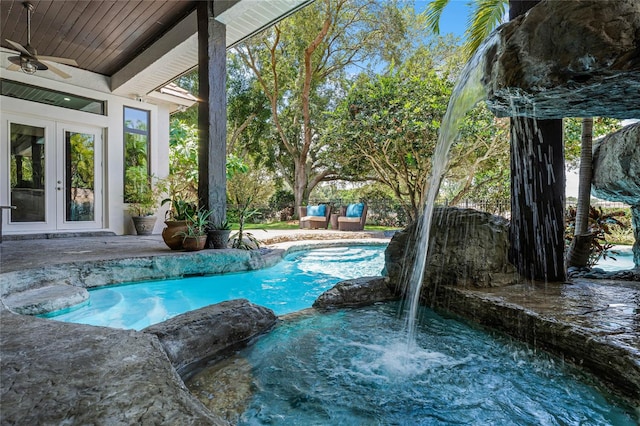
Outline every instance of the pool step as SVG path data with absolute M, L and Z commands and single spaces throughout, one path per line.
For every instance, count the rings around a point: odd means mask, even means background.
M 86 289 L 69 285 L 58 284 L 56 285 L 49 285 L 11 294 L 7 296 L 3 299 L 4 304 L 11 310 L 17 313 L 28 315 L 36 315 L 53 311 L 67 308 L 83 302 L 89 298 L 89 294 Z

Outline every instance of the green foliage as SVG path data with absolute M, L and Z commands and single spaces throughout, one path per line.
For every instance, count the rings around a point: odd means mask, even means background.
M 186 237 L 190 237 L 201 236 L 207 235 L 207 230 L 210 226 L 209 222 L 209 218 L 213 212 L 206 209 L 199 209 L 193 214 L 187 214 L 187 230 L 179 233 L 179 234 L 186 238 Z
M 506 13 L 509 2 L 506 0 L 475 0 L 471 2 L 475 7 L 474 11 L 470 15 L 465 34 L 465 43 L 463 47 L 467 58 L 471 56 L 477 49 L 485 38 L 500 24 Z M 427 6 L 424 13 L 426 18 L 427 25 L 435 34 L 439 34 L 439 22 L 444 9 L 451 0 L 432 0 Z
M 367 217 L 367 224 L 386 227 L 403 227 L 408 225 L 409 221 L 405 211 L 400 203 L 386 187 L 379 185 L 367 185 L 358 191 L 358 199 L 366 202 L 369 207 L 369 211 Z
M 227 155 L 226 168 L 226 176 L 227 180 L 231 180 L 238 174 L 246 174 L 249 170 L 249 166 L 245 163 L 243 159 L 233 154 Z
M 231 228 L 231 224 L 226 220 L 224 220 L 224 221 L 212 223 L 209 224 L 209 228 L 213 230 L 230 230 Z
M 271 208 L 275 208 L 280 209 L 286 207 L 293 207 L 295 201 L 293 193 L 290 190 L 280 189 L 275 191 L 273 195 L 269 199 L 268 203 Z
M 167 203 L 171 203 L 171 207 L 167 212 L 167 220 L 179 221 L 184 220 L 188 220 L 189 216 L 195 214 L 197 207 L 195 203 L 189 202 L 185 200 L 177 198 L 167 198 L 162 201 L 161 206 Z
M 146 136 L 130 133 L 125 133 L 125 163 L 124 161 L 125 176 L 124 201 L 129 203 L 142 204 L 146 204 L 142 200 L 146 198 L 143 190 L 145 185 L 150 186 L 150 179 L 148 167 L 148 141 Z
M 94 175 L 95 171 L 94 164 L 94 142 L 93 135 L 78 133 L 72 133 L 69 142 L 69 170 L 71 177 L 71 188 L 94 188 Z
M 260 248 L 260 241 L 250 233 L 242 233 L 242 230 L 229 237 L 232 242 L 232 248 L 246 250 L 252 250 Z
M 197 202 L 198 197 L 197 193 L 198 181 L 198 134 L 197 125 L 186 121 L 173 118 L 170 124 L 170 136 L 169 143 L 170 147 L 169 160 L 169 166 L 170 180 L 167 184 L 167 189 L 171 198 L 179 197 L 190 202 Z
M 157 191 L 165 196 L 160 205 L 170 203 L 170 207 L 166 214 L 166 220 L 187 220 L 188 216 L 194 214 L 198 207 L 197 196 L 193 191 L 190 184 L 182 180 L 181 177 L 184 174 L 178 172 L 158 181 L 156 185 Z
M 582 118 L 565 118 L 563 121 L 563 129 L 565 145 L 565 157 L 568 170 L 574 170 L 578 168 L 580 159 L 581 146 Z M 593 128 L 593 137 L 594 141 L 598 138 L 605 136 L 622 128 L 620 120 L 612 118 L 598 117 L 594 117 Z
M 395 39 L 404 35 L 402 18 L 395 3 L 376 0 L 317 0 L 236 49 L 237 53 L 254 75 L 269 104 L 273 131 L 268 141 L 271 147 L 269 154 L 260 157 L 271 165 L 293 189 L 296 204 L 302 204 L 319 182 L 338 178 L 333 167 L 337 158 L 327 154 L 326 139 L 320 137 L 327 131 L 323 111 L 332 109 L 337 95 L 344 92 L 345 70 L 354 63 L 374 64 L 377 59 L 392 51 L 379 46 L 398 46 Z
M 343 162 L 342 174 L 358 180 L 375 180 L 389 187 L 410 218 L 417 217 L 423 194 L 424 182 L 431 169 L 431 159 L 437 139 L 438 131 L 451 91 L 451 83 L 432 72 L 425 78 L 396 71 L 385 75 L 371 76 L 361 75 L 352 87 L 347 97 L 338 107 L 333 115 L 335 127 L 328 134 L 337 148 L 335 153 Z
M 590 206 L 587 232 L 592 235 L 590 254 L 587 266 L 591 269 L 601 258 L 604 259 L 610 258 L 615 259 L 612 255 L 618 254 L 612 249 L 613 245 L 608 236 L 612 234 L 614 228 L 625 229 L 625 222 L 620 220 L 626 213 L 620 210 L 606 209 L 599 207 Z M 570 247 L 575 231 L 576 209 L 573 207 L 569 207 L 566 216 L 565 241 L 566 247 Z
M 230 50 L 227 55 L 227 152 L 242 157 L 250 153 L 253 158 L 260 158 L 260 162 L 273 169 L 274 163 L 273 150 L 264 142 L 270 141 L 272 130 L 271 113 L 268 99 L 260 87 L 254 73 L 247 66 L 239 55 Z
M 149 216 L 153 215 L 158 204 L 159 195 L 154 186 L 152 177 L 148 175 L 145 167 L 130 167 L 126 169 L 125 184 L 125 199 L 129 204 L 129 211 L 132 216 Z
M 450 170 L 445 177 L 442 185 L 441 194 L 451 203 L 455 204 L 464 199 L 489 201 L 495 203 L 508 203 L 510 196 L 509 119 L 499 119 L 493 116 L 483 102 L 467 114 L 466 118 L 461 126 L 460 134 L 450 153 Z

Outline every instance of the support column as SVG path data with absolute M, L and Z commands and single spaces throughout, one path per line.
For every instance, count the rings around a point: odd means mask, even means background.
M 197 6 L 198 24 L 199 78 L 199 96 L 200 100 L 198 112 L 199 144 L 199 174 L 198 193 L 200 206 L 212 210 L 211 221 L 215 224 L 226 220 L 226 124 L 227 120 L 226 111 L 226 26 L 214 19 L 214 1 L 200 1 Z
M 511 121 L 511 215 L 510 258 L 520 274 L 527 279 L 549 282 L 565 280 L 564 253 L 564 216 L 565 192 L 564 148 L 562 134 L 562 120 L 537 120 L 515 116 Z
M 562 120 L 536 120 L 527 118 L 515 117 L 511 120 L 511 203 L 510 260 L 516 267 L 520 275 L 528 279 L 549 282 L 566 280 L 564 264 L 564 236 L 565 178 L 563 133 Z M 540 0 L 510 0 L 509 18 L 513 19 L 524 13 L 537 4 Z

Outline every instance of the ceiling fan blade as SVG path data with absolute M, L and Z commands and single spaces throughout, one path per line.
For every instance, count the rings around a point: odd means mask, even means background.
M 20 66 L 13 63 L 9 64 L 6 69 L 10 71 L 20 71 L 21 69 L 21 67 Z
M 48 66 L 49 70 L 53 72 L 59 76 L 66 79 L 70 78 L 71 76 L 53 65 L 52 63 L 48 62 L 45 64 Z
M 79 66 L 75 60 L 67 58 L 56 57 L 50 56 L 44 56 L 38 55 L 36 59 L 40 60 L 58 63 L 75 66 Z
M 8 39 L 5 39 L 7 43 L 8 43 L 21 53 L 29 56 L 33 56 L 31 54 L 25 47 L 18 43 Z

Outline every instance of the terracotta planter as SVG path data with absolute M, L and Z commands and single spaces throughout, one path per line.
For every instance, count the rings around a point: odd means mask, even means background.
M 229 237 L 231 230 L 209 230 L 208 233 L 207 247 L 211 249 L 223 249 L 227 248 Z
M 204 249 L 207 242 L 207 235 L 201 236 L 192 236 L 184 237 L 182 244 L 184 251 L 198 251 Z
M 164 222 L 167 226 L 163 229 L 162 234 L 163 239 L 166 245 L 172 250 L 179 250 L 183 248 L 183 244 L 184 234 L 181 234 L 181 232 L 186 232 L 188 228 L 186 220 L 172 221 L 168 220 Z
M 132 218 L 136 231 L 138 235 L 151 235 L 155 225 L 157 218 L 154 216 L 134 216 Z

